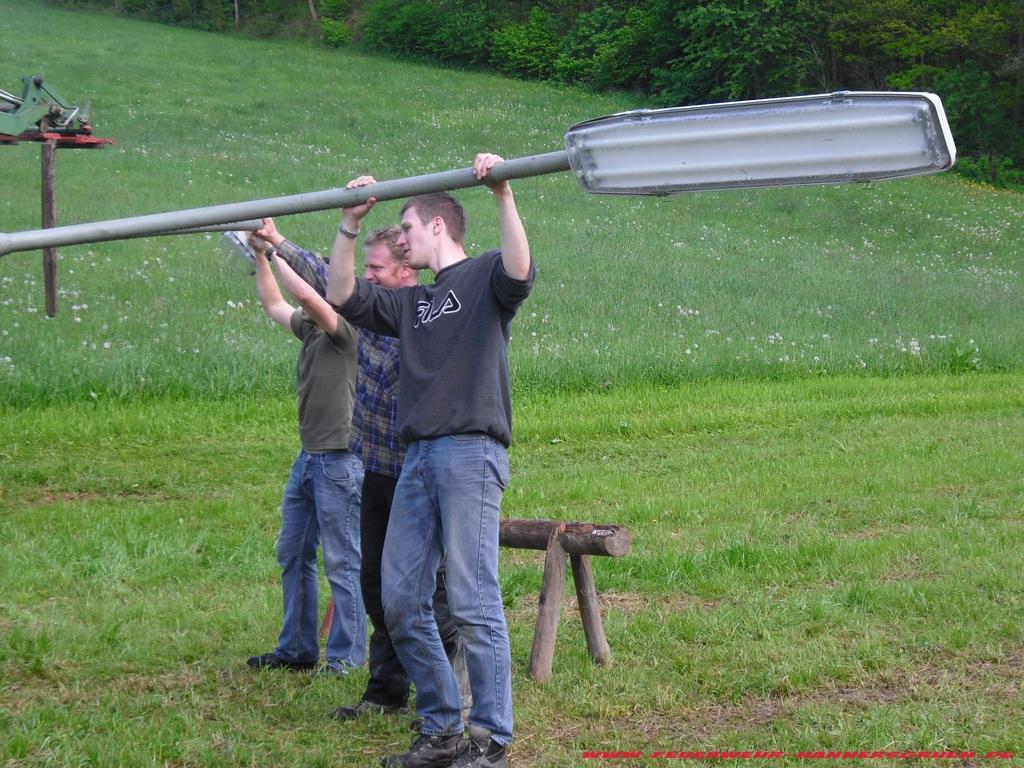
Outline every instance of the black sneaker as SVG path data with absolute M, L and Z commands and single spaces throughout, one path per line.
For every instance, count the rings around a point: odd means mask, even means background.
M 468 737 L 462 741 L 458 757 L 450 768 L 508 768 L 507 751 L 506 747 L 490 738 L 489 733 L 484 729 L 470 726 Z
M 421 733 L 415 740 L 407 752 L 388 756 L 381 759 L 380 764 L 383 768 L 450 768 L 459 752 L 462 739 L 460 734 L 451 735 L 429 736 Z
M 283 669 L 291 671 L 299 671 L 306 672 L 314 670 L 316 666 L 316 661 L 304 662 L 294 662 L 283 660 L 274 653 L 270 652 L 262 655 L 249 657 L 247 661 L 248 666 L 255 669 Z
M 345 721 L 352 720 L 365 715 L 382 715 L 403 712 L 408 712 L 408 707 L 401 705 L 387 705 L 377 703 L 364 699 L 352 706 L 343 706 L 336 709 L 331 712 L 331 717 L 336 720 Z
M 328 660 L 325 664 L 318 669 L 316 673 L 318 677 L 323 677 L 342 678 L 347 676 L 353 667 L 343 662 L 336 660 Z

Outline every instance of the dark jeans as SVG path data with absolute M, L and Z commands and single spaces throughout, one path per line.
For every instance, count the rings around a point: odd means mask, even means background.
M 381 596 L 381 563 L 384 544 L 397 478 L 367 471 L 363 479 L 361 502 L 361 584 L 364 604 L 373 628 L 369 643 L 369 679 L 362 699 L 387 706 L 405 706 L 408 702 L 410 687 L 409 678 L 396 653 L 385 622 Z M 443 564 L 437 575 L 437 587 L 433 597 L 434 614 L 441 640 L 449 662 L 453 662 L 458 646 L 458 628 L 449 611 Z

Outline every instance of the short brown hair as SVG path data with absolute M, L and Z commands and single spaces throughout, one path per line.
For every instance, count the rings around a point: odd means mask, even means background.
M 438 192 L 419 195 L 408 199 L 404 204 L 399 215 L 404 215 L 409 209 L 415 209 L 420 221 L 424 223 L 438 216 L 444 220 L 449 234 L 456 243 L 463 244 L 466 230 L 466 219 L 465 212 L 462 206 L 456 199 L 446 192 Z
M 375 229 L 366 236 L 363 242 L 364 251 L 370 247 L 378 244 L 382 244 L 386 246 L 393 260 L 400 263 L 404 261 L 406 257 L 401 247 L 396 243 L 401 231 L 397 225 L 389 225 L 387 226 Z

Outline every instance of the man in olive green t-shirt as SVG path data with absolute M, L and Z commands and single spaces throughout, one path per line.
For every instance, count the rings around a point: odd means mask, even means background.
M 266 314 L 303 342 L 296 368 L 299 432 L 302 448 L 294 464 L 281 503 L 281 529 L 275 552 L 282 572 L 283 621 L 277 647 L 269 653 L 249 658 L 247 664 L 255 668 L 312 670 L 319 662 L 317 547 L 322 546 L 325 574 L 331 588 L 335 611 L 326 647 L 326 673 L 340 675 L 364 663 L 366 651 L 366 615 L 360 588 L 360 492 L 363 470 L 360 458 L 349 450 L 356 370 L 357 332 L 281 260 L 268 242 L 252 235 L 249 239 L 255 253 L 257 293 Z M 271 270 L 271 260 L 287 290 L 300 302 L 301 309 L 294 308 L 284 299 Z

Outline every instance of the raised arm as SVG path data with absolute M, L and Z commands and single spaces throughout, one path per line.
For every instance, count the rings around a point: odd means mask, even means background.
M 332 335 L 336 332 L 339 322 L 339 317 L 329 303 L 311 286 L 291 268 L 288 263 L 275 254 L 273 258 L 275 267 L 284 287 L 299 303 L 313 322 L 322 330 Z
M 326 296 L 329 303 L 340 307 L 350 298 L 355 289 L 355 257 L 356 239 L 361 228 L 361 221 L 369 212 L 377 200 L 370 198 L 367 202 L 359 206 L 344 209 L 341 223 L 333 245 L 329 268 Z M 372 176 L 361 176 L 345 185 L 347 189 L 366 186 L 377 182 Z
M 524 227 L 518 213 L 510 184 L 505 180 L 489 186 L 497 202 L 501 235 L 502 262 L 506 273 L 515 279 L 524 280 L 529 276 L 531 261 L 530 249 Z M 490 153 L 481 153 L 476 155 L 473 168 L 477 178 L 485 180 L 491 168 L 504 161 L 500 156 Z
M 285 301 L 277 284 L 266 256 L 266 251 L 270 246 L 268 242 L 256 236 L 250 236 L 249 241 L 255 253 L 256 287 L 259 300 L 266 314 L 279 324 L 286 329 L 291 330 L 290 319 L 295 310 L 292 306 Z

